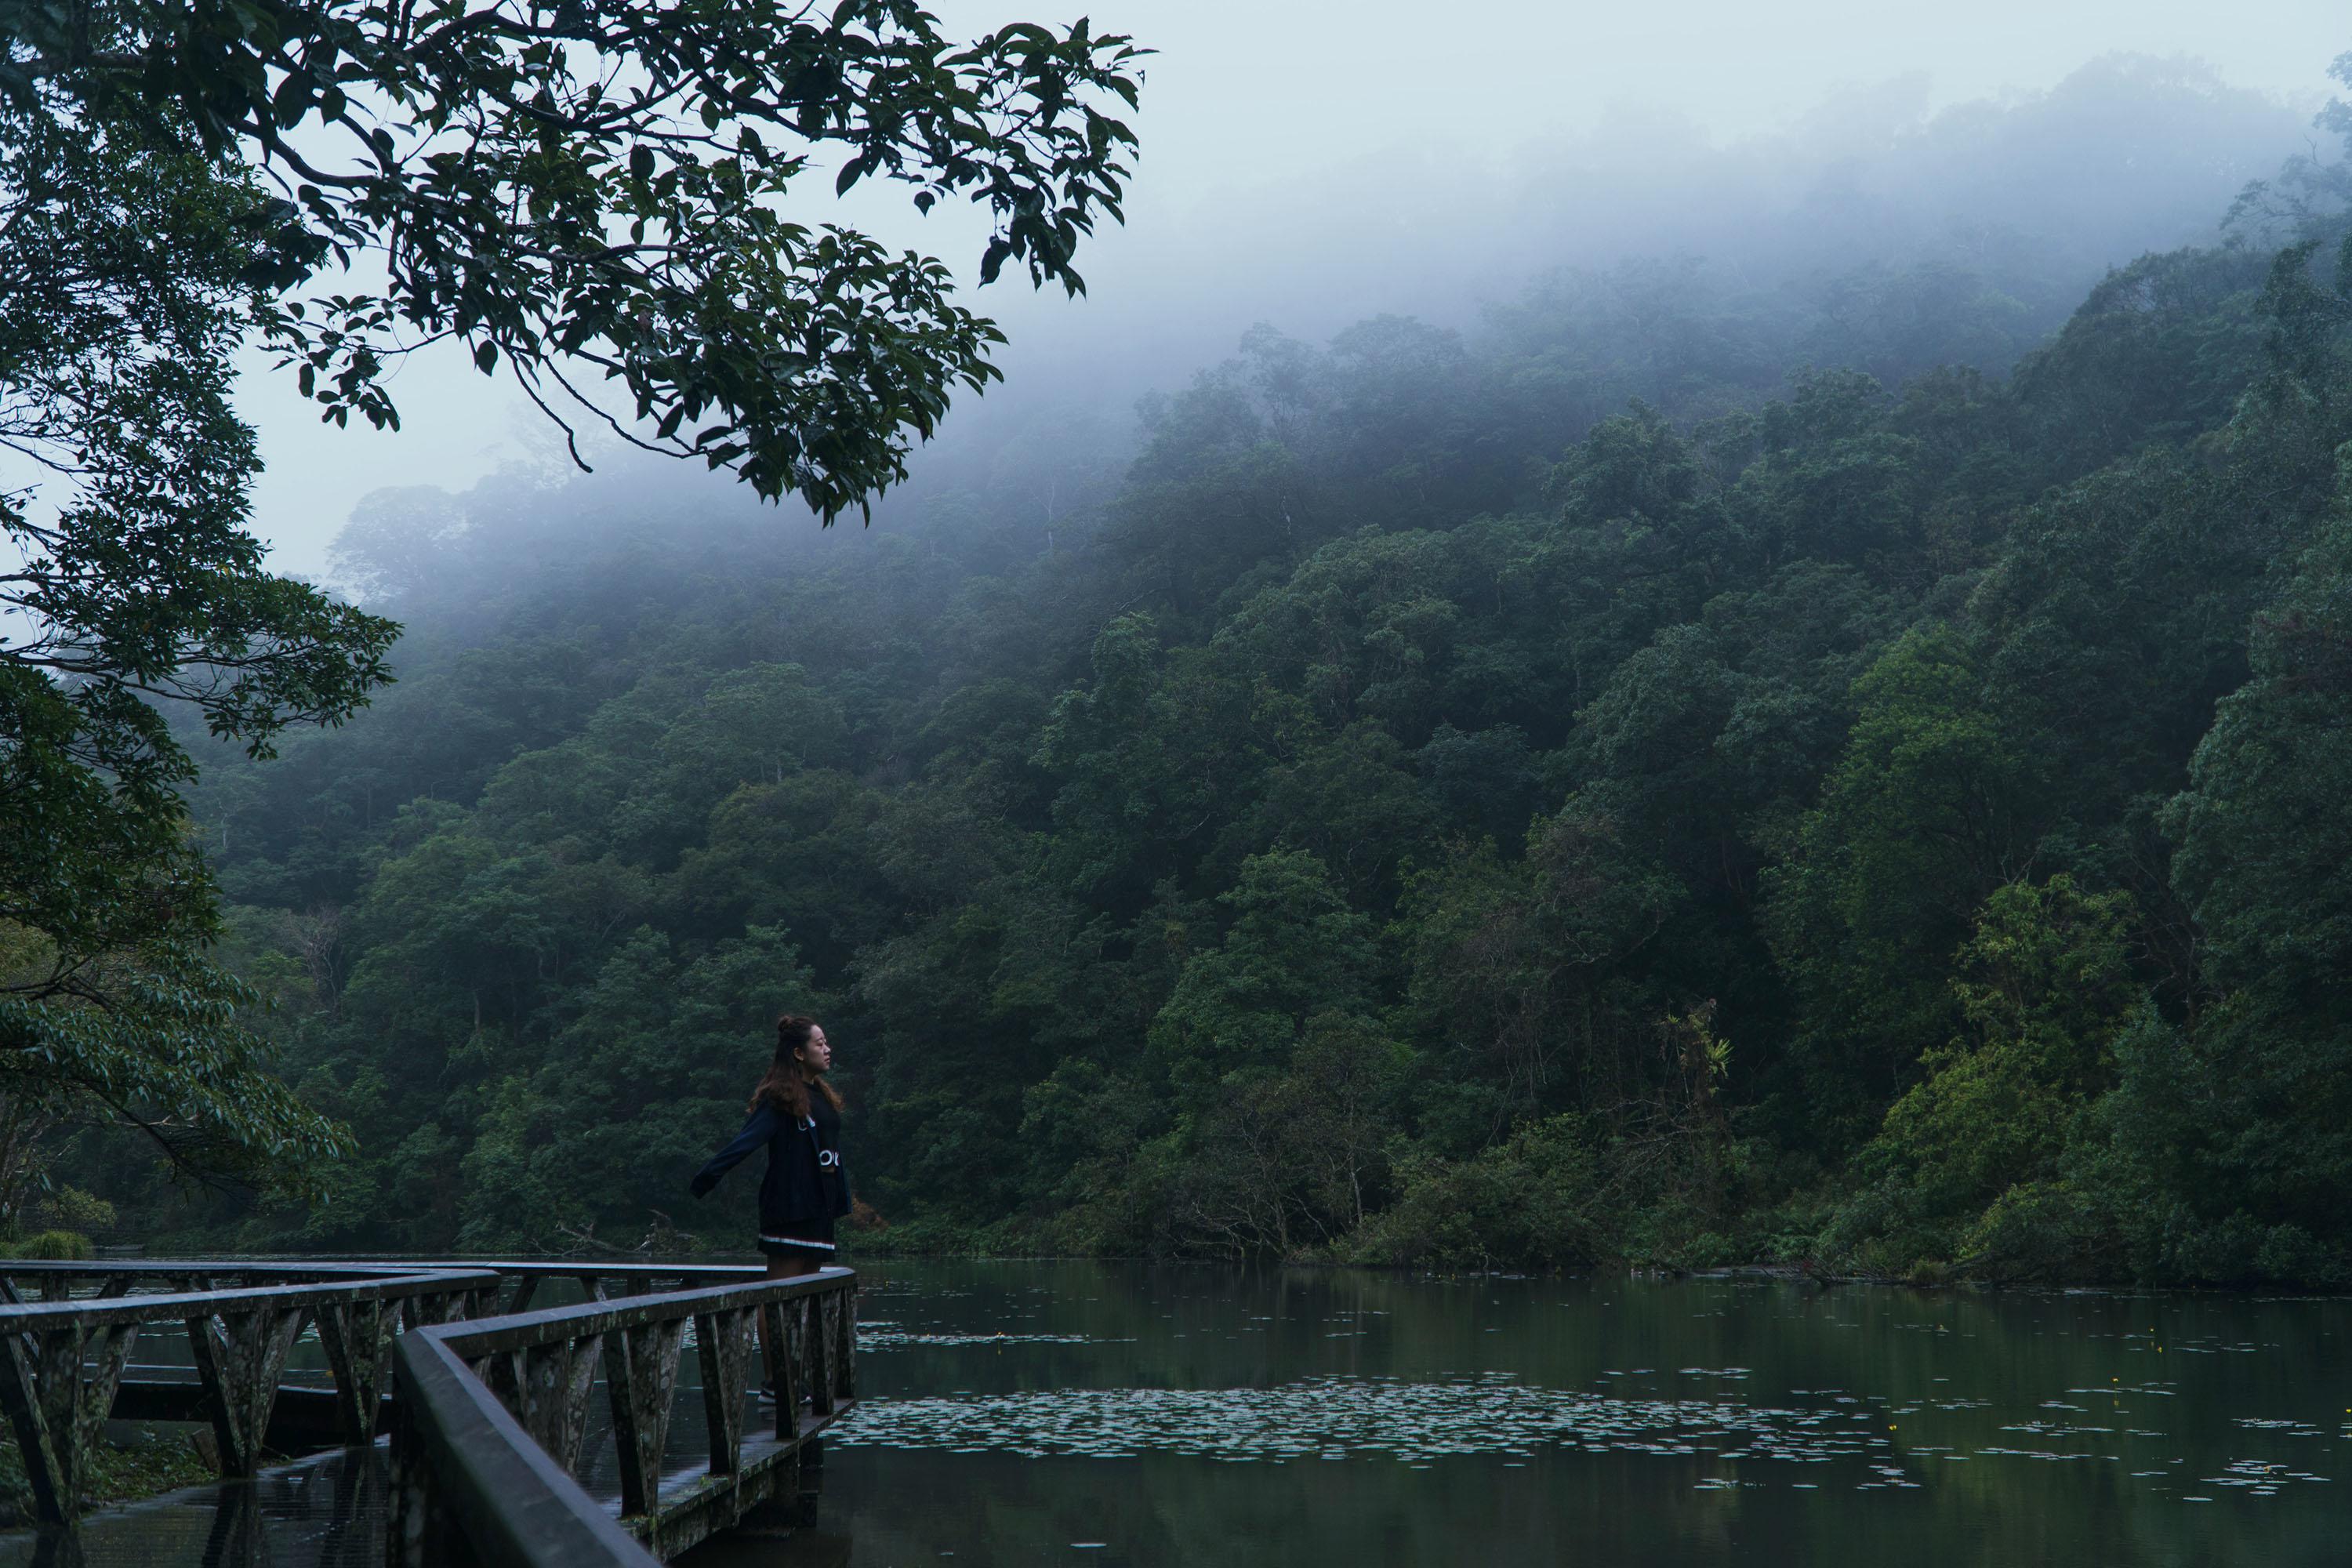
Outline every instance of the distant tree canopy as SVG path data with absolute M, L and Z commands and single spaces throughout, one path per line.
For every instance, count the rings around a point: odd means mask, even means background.
M 795 216 L 809 181 L 901 180 L 918 208 L 962 195 L 993 214 L 982 279 L 1012 262 L 1076 291 L 1076 249 L 1099 216 L 1118 216 L 1133 136 L 1101 106 L 1136 100 L 1138 52 L 1125 38 L 1017 25 L 961 46 L 904 0 L 851 0 L 831 11 L 751 0 L 670 8 L 631 0 L 492 5 L 4 0 L 0 5 L 0 443 L 46 481 L 0 490 L 0 527 L 14 547 L 0 594 L 0 1089 L 48 1118 L 98 1106 L 152 1129 L 184 1163 L 253 1175 L 299 1171 L 344 1139 L 263 1071 L 258 1040 L 236 1021 L 249 994 L 204 959 L 216 902 L 179 796 L 194 766 L 163 714 L 176 701 L 259 757 L 289 724 L 342 722 L 384 682 L 395 626 L 268 572 L 246 524 L 257 443 L 229 406 L 233 353 L 257 336 L 331 419 L 397 424 L 387 378 L 407 353 L 454 339 L 486 374 L 507 369 L 543 408 L 585 410 L 632 440 L 737 472 L 764 498 L 797 493 L 827 521 L 902 476 L 909 441 L 932 434 L 955 386 L 982 387 L 996 329 L 954 301 L 943 263 Z

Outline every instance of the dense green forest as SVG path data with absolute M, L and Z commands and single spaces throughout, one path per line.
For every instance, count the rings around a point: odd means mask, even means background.
M 80 1134 L 55 1167 L 145 1234 L 210 1245 L 354 1250 L 742 1245 L 751 1184 L 695 1205 L 685 1177 L 735 1126 L 779 1010 L 817 1014 L 838 1047 L 868 1244 L 1500 1266 L 1780 1260 L 1896 1274 L 2342 1284 L 2352 1269 L 2352 268 L 2346 164 L 2312 157 L 2249 193 L 2204 243 L 2071 279 L 2021 245 L 1978 261 L 1860 245 L 1840 271 L 1664 258 L 1549 275 L 1465 331 L 1381 316 L 1315 346 L 1260 327 L 1224 366 L 1146 403 L 1132 442 L 1073 414 L 936 465 L 866 533 L 815 529 L 652 474 L 380 494 L 341 535 L 341 578 L 404 626 L 395 685 L 355 721 L 257 763 L 212 751 L 193 809 L 288 1082 L 357 1139 L 318 1203 L 181 1193 L 110 1135 Z

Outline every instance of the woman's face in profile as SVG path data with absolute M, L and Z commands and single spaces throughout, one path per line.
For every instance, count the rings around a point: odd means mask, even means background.
M 800 1048 L 798 1054 L 809 1070 L 820 1073 L 828 1070 L 831 1059 L 830 1047 L 822 1026 L 813 1027 L 807 1040 Z

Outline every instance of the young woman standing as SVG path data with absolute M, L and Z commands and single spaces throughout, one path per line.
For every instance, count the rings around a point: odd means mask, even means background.
M 769 1153 L 761 1187 L 759 1244 L 772 1279 L 810 1273 L 834 1261 L 835 1221 L 851 1207 L 839 1144 L 843 1099 L 824 1077 L 832 1058 L 823 1028 L 809 1017 L 788 1015 L 780 1019 L 774 1059 L 752 1093 L 744 1128 L 693 1176 L 689 1188 L 698 1199 L 707 1194 L 725 1173 L 764 1144 Z

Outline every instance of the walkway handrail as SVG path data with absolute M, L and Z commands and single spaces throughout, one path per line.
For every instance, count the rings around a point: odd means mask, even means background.
M 224 1475 L 257 1473 L 288 1353 L 305 1328 L 315 1321 L 335 1380 L 337 1423 L 348 1442 L 372 1439 L 383 1389 L 387 1351 L 396 1321 L 439 1323 L 496 1302 L 499 1279 L 488 1270 L 391 1273 L 375 1269 L 311 1269 L 331 1278 L 258 1287 L 132 1295 L 129 1289 L 152 1265 L 113 1269 L 76 1263 L 61 1268 L 15 1269 L 68 1282 L 78 1270 L 100 1279 L 99 1297 L 0 1304 L 0 1400 L 17 1438 L 38 1519 L 46 1524 L 66 1523 L 77 1510 L 89 1458 L 100 1442 L 140 1328 L 158 1322 L 184 1323 Z M 211 1275 L 241 1272 L 233 1266 L 215 1266 Z
M 398 1396 L 394 1415 L 394 1486 L 386 1564 L 509 1564 L 516 1568 L 579 1568 L 605 1564 L 656 1568 L 659 1563 L 529 1434 L 448 1344 L 428 1332 L 404 1336 L 394 1348 Z
M 441 1296 L 491 1289 L 499 1282 L 496 1274 L 481 1270 L 392 1276 L 370 1275 L 344 1280 L 310 1281 L 239 1289 L 168 1292 L 0 1304 L 0 1332 L 32 1333 L 77 1324 L 92 1327 L 184 1320 L 193 1309 L 215 1314 L 223 1310 L 308 1309 L 350 1301 L 403 1300 L 422 1296 Z
M 74 1289 L 87 1288 L 115 1296 L 141 1281 L 195 1281 L 197 1289 L 249 1289 L 267 1283 L 310 1283 L 374 1278 L 404 1278 L 422 1274 L 480 1269 L 484 1265 L 463 1263 L 388 1263 L 332 1261 L 281 1263 L 187 1259 L 79 1260 L 0 1258 L 0 1304 L 16 1305 L 26 1300 L 18 1283 L 38 1282 L 44 1301 L 69 1300 Z
M 440 1269 L 487 1268 L 497 1272 L 514 1288 L 500 1310 L 505 1315 L 528 1311 L 541 1284 L 552 1280 L 576 1281 L 586 1297 L 594 1300 L 688 1289 L 694 1286 L 757 1281 L 767 1278 L 764 1268 L 755 1265 L 655 1263 L 601 1260 L 588 1258 L 520 1260 L 488 1258 L 414 1263 L 413 1268 Z
M 587 1275 L 621 1279 L 697 1279 L 715 1280 L 754 1280 L 767 1278 L 764 1268 L 756 1264 L 719 1264 L 633 1261 L 589 1257 L 544 1258 L 516 1259 L 496 1254 L 475 1257 L 412 1259 L 399 1264 L 369 1260 L 364 1267 L 399 1268 L 402 1271 L 466 1269 L 491 1269 L 509 1276 L 572 1279 Z M 362 1267 L 358 1262 L 335 1267 Z
M 854 1399 L 855 1274 L 835 1267 L 791 1279 L 754 1277 L 736 1282 L 433 1326 L 403 1336 L 394 1346 L 394 1505 L 387 1562 L 400 1568 L 471 1562 L 530 1568 L 648 1568 L 796 1487 L 803 1450 Z M 709 1450 L 709 1475 L 664 1489 L 667 1435 L 686 1326 L 691 1321 L 700 1363 Z M 619 1521 L 576 1480 L 598 1371 L 607 1384 L 622 1491 Z M 749 1435 L 742 1416 L 761 1332 L 773 1350 L 778 1415 L 772 1438 Z
M 0 1258 L 0 1275 L 61 1273 L 95 1276 L 124 1274 L 167 1274 L 310 1277 L 372 1275 L 404 1276 L 430 1271 L 480 1268 L 488 1265 L 468 1261 L 447 1263 L 420 1260 L 320 1258 L 290 1260 L 236 1258 L 140 1258 L 73 1259 Z

